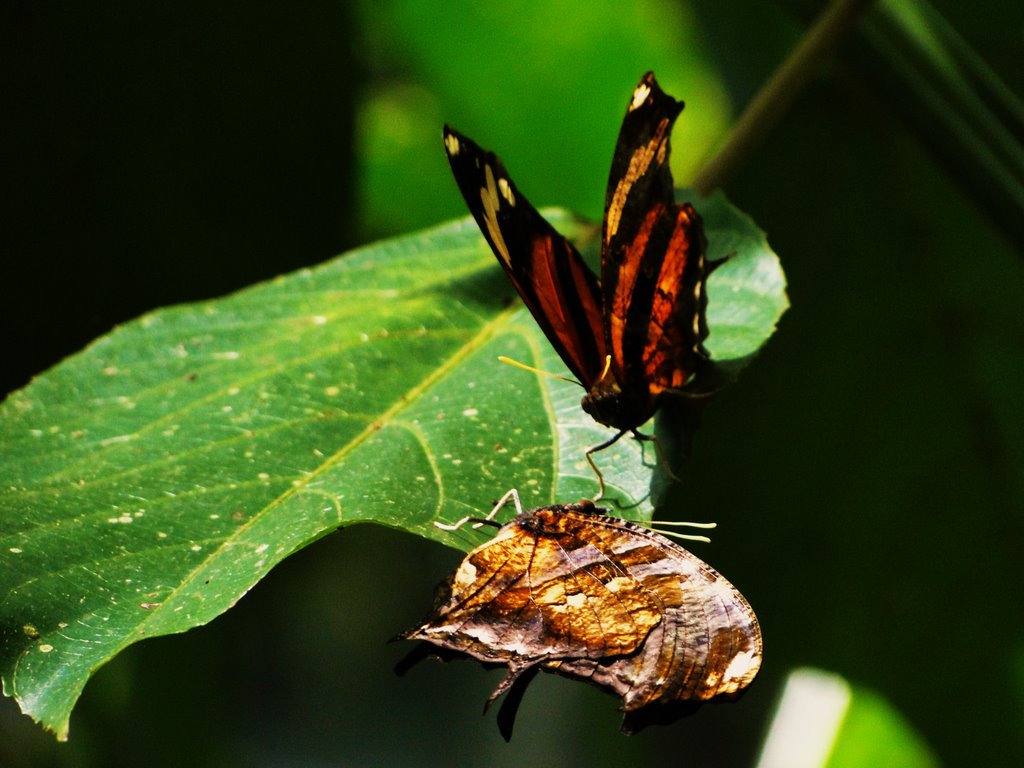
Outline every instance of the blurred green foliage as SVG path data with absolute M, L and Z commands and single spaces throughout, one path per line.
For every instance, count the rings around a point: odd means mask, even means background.
M 884 699 L 872 691 L 857 687 L 852 692 L 850 704 L 835 742 L 826 768 L 858 768 L 862 766 L 883 765 L 889 768 L 932 768 L 940 764 L 920 737 L 899 713 Z
M 389 670 L 406 649 L 381 643 L 419 618 L 457 553 L 370 525 L 352 527 L 284 562 L 233 610 L 206 628 L 137 645 L 96 675 L 72 719 L 71 743 L 58 746 L 5 699 L 0 704 L 0 765 L 9 766 L 372 764 L 624 765 L 683 760 L 692 765 L 745 765 L 755 756 L 779 684 L 789 669 L 805 663 L 832 670 L 883 695 L 945 765 L 1024 763 L 1020 543 L 1024 502 L 1024 329 L 1021 256 L 979 196 L 967 188 L 873 79 L 886 75 L 855 64 L 855 42 L 817 78 L 726 191 L 768 234 L 787 271 L 793 307 L 767 351 L 707 409 L 670 516 L 719 521 L 715 544 L 694 550 L 742 589 L 761 618 L 767 651 L 761 679 L 742 701 L 627 740 L 617 734 L 613 699 L 571 682 L 543 675 L 528 694 L 510 747 L 478 712 L 480 697 L 496 683 L 473 665 L 429 665 L 398 681 Z M 0 126 L 11 159 L 1 296 L 10 351 L 3 378 L 8 389 L 145 307 L 210 296 L 330 255 L 356 242 L 463 214 L 439 145 L 439 124 L 445 119 L 499 152 L 530 200 L 598 215 L 615 132 L 631 88 L 647 68 L 688 105 L 674 139 L 677 180 L 684 183 L 814 15 L 820 4 L 645 1 L 610 4 L 418 4 L 230 3 L 192 8 L 168 2 L 91 7 L 26 2 L 5 9 L 0 71 L 8 116 Z M 973 6 L 943 0 L 936 6 L 1017 94 L 1024 92 L 1019 57 L 1020 3 L 1004 0 Z

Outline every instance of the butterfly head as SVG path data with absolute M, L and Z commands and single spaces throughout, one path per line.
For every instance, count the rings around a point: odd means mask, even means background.
M 596 421 L 606 426 L 621 430 L 632 430 L 644 424 L 653 414 L 656 409 L 656 403 L 649 398 L 640 396 L 635 392 L 624 392 L 613 374 L 607 372 L 592 387 L 581 401 L 581 408 Z

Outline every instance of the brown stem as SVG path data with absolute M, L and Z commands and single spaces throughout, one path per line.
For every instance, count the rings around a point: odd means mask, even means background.
M 824 10 L 793 51 L 768 79 L 743 112 L 726 141 L 714 157 L 703 166 L 693 181 L 693 186 L 702 196 L 725 184 L 775 125 L 823 60 L 829 56 L 842 38 L 852 30 L 858 18 L 874 0 L 834 0 Z

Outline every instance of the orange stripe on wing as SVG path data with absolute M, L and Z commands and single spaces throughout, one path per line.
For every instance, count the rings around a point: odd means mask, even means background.
M 699 359 L 707 356 L 701 345 L 708 332 L 703 320 L 706 301 L 704 291 L 705 272 L 704 237 L 699 216 L 689 204 L 676 207 L 675 224 L 658 275 L 651 306 L 647 340 L 643 354 L 643 365 L 651 396 L 656 396 L 666 389 L 682 388 L 692 375 Z
M 534 316 L 566 364 L 583 385 L 589 389 L 599 377 L 606 355 L 599 292 L 595 278 L 578 253 L 566 239 L 559 237 L 557 241 L 549 236 L 538 236 L 533 239 L 529 267 L 530 281 L 528 290 L 518 290 Z
M 627 245 L 617 274 L 613 293 L 607 299 L 607 330 L 609 349 L 612 359 L 613 372 L 620 383 L 625 382 L 627 369 L 632 366 L 626 351 L 627 342 L 626 337 L 627 327 L 636 321 L 630 318 L 641 265 L 644 261 L 644 255 L 649 246 L 651 233 L 664 211 L 663 206 L 656 205 L 645 216 L 632 242 Z

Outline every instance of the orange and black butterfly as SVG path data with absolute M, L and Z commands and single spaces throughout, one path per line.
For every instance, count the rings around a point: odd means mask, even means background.
M 618 137 L 606 193 L 601 250 L 601 275 L 599 281 L 570 241 L 556 231 L 517 189 L 499 158 L 445 125 L 444 143 L 453 174 L 473 216 L 512 283 L 553 346 L 586 391 L 581 407 L 598 422 L 619 431 L 613 438 L 587 451 L 587 458 L 604 484 L 591 455 L 630 432 L 639 439 L 651 439 L 636 430 L 654 414 L 665 394 L 678 394 L 709 361 L 702 342 L 707 338 L 705 281 L 714 265 L 708 264 L 701 218 L 689 203 L 676 204 L 669 162 L 671 127 L 685 105 L 663 92 L 652 73 L 646 73 L 634 91 Z

